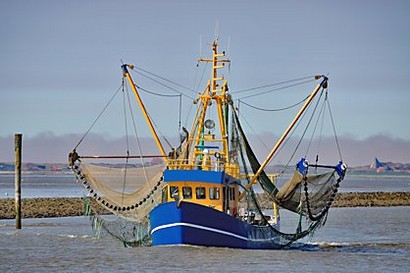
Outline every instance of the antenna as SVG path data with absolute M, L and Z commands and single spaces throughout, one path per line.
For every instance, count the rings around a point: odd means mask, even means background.
M 231 56 L 230 54 L 231 38 L 231 36 L 228 36 L 227 51 L 227 57 L 229 60 Z M 229 62 L 228 65 L 228 76 L 230 80 L 231 78 L 231 62 Z
M 216 20 L 215 27 L 215 39 L 218 40 L 219 38 L 219 22 L 220 21 Z
M 227 51 L 229 55 L 230 53 L 230 48 L 231 42 L 231 38 L 232 37 L 228 36 Z
M 200 39 L 199 50 L 199 58 L 202 58 L 202 35 L 200 35 Z

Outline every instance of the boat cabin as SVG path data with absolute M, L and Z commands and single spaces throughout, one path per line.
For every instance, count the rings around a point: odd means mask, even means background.
M 238 212 L 239 181 L 221 171 L 186 170 L 166 170 L 164 174 L 164 181 L 166 182 L 166 186 L 163 190 L 162 195 L 162 202 L 190 202 L 210 207 L 233 216 L 236 216 Z

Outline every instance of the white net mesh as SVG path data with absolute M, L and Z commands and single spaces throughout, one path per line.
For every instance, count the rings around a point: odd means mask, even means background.
M 96 199 L 103 206 L 114 213 L 130 221 L 138 221 L 147 216 L 152 209 L 161 201 L 161 194 L 163 186 L 162 177 L 164 165 L 160 164 L 147 167 L 134 167 L 130 165 L 126 167 L 113 167 L 113 165 L 104 165 L 106 166 L 82 162 L 76 165 L 77 175 L 89 191 L 90 195 Z

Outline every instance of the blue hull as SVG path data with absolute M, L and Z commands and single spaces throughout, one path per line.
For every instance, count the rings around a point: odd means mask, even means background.
M 276 249 L 281 247 L 280 239 L 277 235 L 270 227 L 264 226 L 254 226 L 239 220 L 229 215 L 208 207 L 188 202 L 181 202 L 179 209 L 174 202 L 167 202 L 160 205 L 153 209 L 149 215 L 150 219 L 152 240 L 154 246 L 167 245 L 190 245 L 216 247 L 223 247 L 249 249 Z

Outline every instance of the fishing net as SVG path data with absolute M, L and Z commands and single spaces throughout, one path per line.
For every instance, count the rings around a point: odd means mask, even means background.
M 276 196 L 269 195 L 269 192 L 261 193 L 255 193 L 251 187 L 246 196 L 246 207 L 248 211 L 252 211 L 256 216 L 263 220 L 266 216 L 266 209 L 272 207 L 272 202 L 287 210 L 295 214 L 292 218 L 296 221 L 294 228 L 287 231 L 280 230 L 280 226 L 276 225 L 277 219 L 274 221 L 261 221 L 256 230 L 256 239 L 260 239 L 269 240 L 279 248 L 287 247 L 295 241 L 307 236 L 312 236 L 317 229 L 324 225 L 327 219 L 328 211 L 334 199 L 341 179 L 335 179 L 335 172 L 327 172 L 317 175 L 304 176 L 296 171 L 292 178 L 281 187 Z
M 128 164 L 104 164 L 106 165 L 88 163 L 78 160 L 73 163 L 72 167 L 77 178 L 77 181 L 81 182 L 89 192 L 89 197 L 93 198 L 97 203 L 113 215 L 101 215 L 98 211 L 86 197 L 85 208 L 86 215 L 91 216 L 92 224 L 98 238 L 105 234 L 109 234 L 120 240 L 127 246 L 145 245 L 150 243 L 148 214 L 155 206 L 161 202 L 162 192 L 164 185 L 162 177 L 163 173 L 164 165 L 161 164 L 145 167 Z
M 238 209 L 246 212 L 241 219 L 254 226 L 248 237 L 249 241 L 265 242 L 273 247 L 282 248 L 301 238 L 312 234 L 315 230 L 326 222 L 328 211 L 335 197 L 339 184 L 343 178 L 335 167 L 330 173 L 328 169 L 322 173 L 308 174 L 297 169 L 289 181 L 279 188 L 264 171 L 259 172 L 261 166 L 246 137 L 241 127 L 235 108 L 231 107 L 234 118 L 231 122 L 233 133 L 228 153 L 231 157 L 229 163 L 237 167 L 237 162 L 241 167 L 241 180 L 244 176 L 243 184 L 246 198 Z M 146 166 L 131 164 L 126 156 L 126 164 L 97 164 L 84 161 L 84 157 L 79 157 L 74 149 L 70 156 L 70 164 L 76 174 L 77 180 L 83 184 L 89 192 L 90 197 L 112 214 L 98 213 L 90 200 L 85 198 L 85 209 L 91 220 L 98 237 L 108 234 L 120 240 L 127 246 L 151 245 L 150 227 L 148 215 L 162 200 L 162 193 L 165 186 L 163 179 L 163 173 L 165 166 L 161 164 Z M 206 138 L 203 130 L 197 122 L 190 133 L 185 132 L 186 138 L 181 141 L 180 145 L 169 154 L 169 169 L 199 166 L 202 159 L 202 153 L 197 157 L 192 157 L 196 152 L 208 146 L 220 148 L 214 138 Z M 285 232 L 279 228 L 279 216 L 274 215 L 275 219 L 268 219 L 264 210 L 269 206 L 260 205 L 268 203 L 274 204 L 293 213 L 297 216 L 296 228 L 290 232 Z M 251 186 L 251 178 L 258 172 L 257 180 L 266 194 L 256 194 Z M 201 136 L 201 142 L 197 139 L 189 141 L 188 135 Z M 197 110 L 196 119 L 204 112 Z M 205 108 L 211 105 L 203 104 L 198 109 Z M 229 105 L 233 107 L 233 101 L 228 101 Z M 337 179 L 335 174 L 340 174 Z
M 316 172 L 320 172 L 313 175 L 307 175 L 307 166 L 302 174 L 297 166 L 293 176 L 279 189 L 263 170 L 257 180 L 266 194 L 255 194 L 252 187 L 247 191 L 246 202 L 247 209 L 257 214 L 260 218 L 264 218 L 264 213 L 261 204 L 263 204 L 267 207 L 274 203 L 285 209 L 298 214 L 298 219 L 294 233 L 286 233 L 279 231 L 278 226 L 272 224 L 268 221 L 264 221 L 258 229 L 258 237 L 266 239 L 272 238 L 272 243 L 277 244 L 281 247 L 285 247 L 297 240 L 309 235 L 312 235 L 316 229 L 324 225 L 327 218 L 328 211 L 334 199 L 343 176 L 336 178 L 336 172 L 335 168 L 331 171 L 327 168 L 319 170 L 316 167 Z M 248 161 L 253 175 L 257 173 L 261 165 L 255 155 L 242 129 L 237 115 L 234 110 L 234 116 L 235 126 L 242 145 L 239 146 L 244 171 L 247 179 L 246 184 L 248 185 L 251 181 L 247 166 L 246 160 Z
M 297 169 L 293 175 L 280 189 L 276 196 L 276 198 L 281 206 L 291 211 L 305 215 L 310 215 L 314 218 L 321 214 L 322 211 L 329 205 L 329 201 L 333 201 L 334 195 L 337 190 L 339 182 L 335 176 L 335 171 L 325 173 L 316 175 L 302 175 Z
M 161 193 L 160 188 L 163 165 L 159 165 L 147 167 L 132 167 L 130 166 L 118 168 L 108 167 L 85 163 L 81 163 L 80 168 L 82 173 L 94 192 L 89 192 L 108 209 L 119 213 L 125 218 L 132 221 L 137 221 L 147 216 L 151 209 L 159 203 L 161 199 Z

